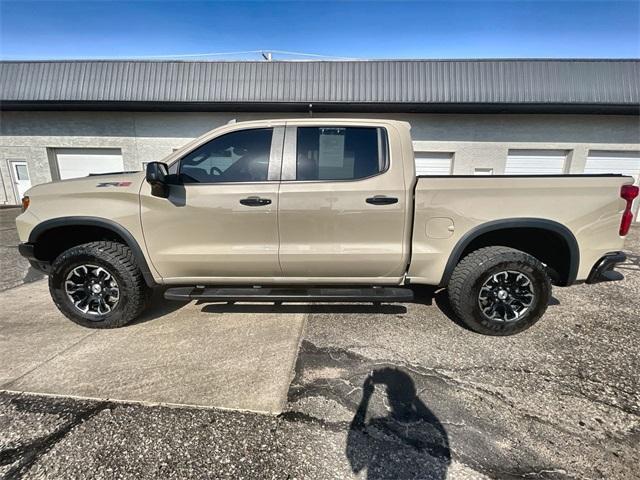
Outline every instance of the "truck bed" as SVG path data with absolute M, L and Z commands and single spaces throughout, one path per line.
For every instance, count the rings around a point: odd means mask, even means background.
M 633 183 L 633 178 L 615 174 L 563 175 L 500 175 L 490 176 L 456 175 L 452 176 L 428 175 L 418 176 L 415 185 L 415 198 L 411 261 L 408 276 L 416 281 L 432 284 L 441 284 L 443 279 L 439 272 L 447 272 L 447 263 L 453 251 L 464 243 L 464 239 L 483 225 L 499 226 L 503 221 L 506 228 L 518 221 L 533 228 L 542 223 L 566 229 L 580 247 L 574 280 L 585 280 L 594 264 L 604 253 L 621 249 L 624 241 L 618 234 L 621 217 L 626 202 L 620 198 L 620 186 Z

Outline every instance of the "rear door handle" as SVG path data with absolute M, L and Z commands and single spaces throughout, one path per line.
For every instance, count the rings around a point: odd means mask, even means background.
M 398 202 L 398 198 L 394 197 L 390 197 L 383 195 L 375 195 L 377 196 L 370 197 L 366 199 L 366 202 L 373 205 L 387 205 L 394 204 Z
M 263 198 L 255 196 L 251 196 L 240 200 L 240 204 L 247 206 L 263 206 L 268 205 L 272 203 L 271 199 Z

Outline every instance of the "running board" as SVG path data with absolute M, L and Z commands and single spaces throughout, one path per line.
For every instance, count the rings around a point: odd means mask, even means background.
M 294 288 L 272 287 L 243 288 L 193 287 L 174 287 L 166 290 L 164 294 L 165 299 L 181 301 L 199 300 L 217 302 L 233 302 L 237 301 L 258 302 L 384 302 L 388 303 L 405 302 L 410 302 L 414 299 L 413 291 L 407 288 L 395 287 L 335 288 L 322 287 L 312 288 Z

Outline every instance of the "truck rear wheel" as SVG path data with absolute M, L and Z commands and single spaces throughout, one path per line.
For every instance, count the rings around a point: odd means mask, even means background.
M 448 294 L 452 308 L 461 321 L 472 330 L 487 335 L 505 336 L 515 334 L 529 328 L 539 320 L 545 312 L 551 295 L 551 284 L 544 265 L 534 257 L 524 252 L 509 247 L 485 247 L 471 253 L 462 259 L 454 270 L 448 288 Z
M 50 292 L 55 304 L 64 315 L 77 324 L 90 328 L 114 328 L 123 326 L 135 319 L 144 309 L 149 292 L 131 251 L 127 246 L 120 243 L 107 241 L 99 241 L 80 245 L 63 252 L 53 263 L 49 283 Z

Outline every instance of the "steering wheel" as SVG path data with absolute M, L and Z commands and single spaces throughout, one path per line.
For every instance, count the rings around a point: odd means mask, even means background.
M 210 175 L 220 176 L 224 173 L 217 167 L 213 166 L 210 170 Z

